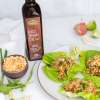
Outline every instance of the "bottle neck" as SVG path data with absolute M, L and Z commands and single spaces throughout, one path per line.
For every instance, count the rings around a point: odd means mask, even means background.
M 35 0 L 25 0 L 26 3 L 36 3 Z

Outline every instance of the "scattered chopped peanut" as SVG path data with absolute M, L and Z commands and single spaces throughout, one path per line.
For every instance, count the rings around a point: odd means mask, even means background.
M 18 72 L 22 71 L 25 67 L 27 63 L 26 64 L 26 59 L 24 57 L 20 56 L 10 56 L 4 59 L 3 67 L 3 71 L 4 70 L 7 72 Z

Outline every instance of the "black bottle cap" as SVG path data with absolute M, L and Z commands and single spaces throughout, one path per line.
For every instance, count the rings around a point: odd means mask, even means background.
M 28 3 L 29 3 L 33 2 L 34 4 L 35 0 L 24 0 Z

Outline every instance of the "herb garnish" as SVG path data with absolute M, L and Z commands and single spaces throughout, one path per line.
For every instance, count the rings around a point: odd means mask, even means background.
M 31 80 L 33 73 L 34 65 L 36 64 L 34 64 L 27 79 L 23 84 L 20 80 L 9 80 L 8 78 L 8 83 L 6 84 L 4 84 L 4 77 L 5 77 L 3 73 L 1 72 L 2 73 L 0 81 L 0 92 L 5 94 L 9 94 L 13 89 L 19 89 L 23 90 L 29 83 L 30 79 Z M 0 49 L 0 62 L 2 67 L 2 63 L 4 59 L 7 55 L 7 50 Z

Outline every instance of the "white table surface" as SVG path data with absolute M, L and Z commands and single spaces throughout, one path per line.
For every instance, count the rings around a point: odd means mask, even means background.
M 68 43 L 75 45 L 83 45 L 83 43 L 80 37 L 76 35 L 73 29 L 74 24 L 75 24 L 81 20 L 85 21 L 90 20 L 96 19 L 98 26 L 100 26 L 100 16 L 68 16 L 70 17 L 65 17 L 51 18 L 43 19 L 43 28 L 44 44 L 44 48 L 45 52 L 48 52 L 61 47 L 62 46 L 66 45 L 66 47 Z M 3 19 L 1 20 L 0 21 L 0 47 L 8 49 L 10 54 L 15 53 L 24 54 L 24 45 L 25 43 L 23 23 L 22 20 L 15 20 L 7 19 Z M 38 63 L 34 68 L 34 72 L 32 80 L 33 83 L 29 85 L 25 91 L 26 91 L 25 94 L 32 94 L 32 96 L 30 100 L 53 100 L 53 98 L 52 98 L 46 94 L 40 86 L 40 85 L 37 78 L 37 69 Z M 100 45 L 99 40 L 97 44 L 96 42 L 96 46 L 98 46 Z M 32 66 L 34 62 L 30 62 L 30 66 Z M 16 91 L 16 96 L 18 96 L 17 93 Z

